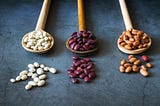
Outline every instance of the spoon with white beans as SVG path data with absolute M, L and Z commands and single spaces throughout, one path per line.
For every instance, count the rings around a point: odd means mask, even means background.
M 24 37 L 22 39 L 22 47 L 26 50 L 30 52 L 37 53 L 44 53 L 48 51 L 52 48 L 54 44 L 54 40 L 53 36 L 45 31 L 44 30 L 46 22 L 49 9 L 51 2 L 51 0 L 44 0 L 43 4 L 38 20 L 35 30 L 24 35 Z
M 127 8 L 125 1 L 126 0 L 119 0 L 120 5 L 122 14 L 126 29 L 127 30 L 123 31 L 118 40 L 117 43 L 119 50 L 120 50 L 125 53 L 130 54 L 137 54 L 141 53 L 145 51 L 151 46 L 151 42 L 152 42 L 150 37 L 145 33 L 143 31 L 134 29 L 132 25 L 132 24 Z

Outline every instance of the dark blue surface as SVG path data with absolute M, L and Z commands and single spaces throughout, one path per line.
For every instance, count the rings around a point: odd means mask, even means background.
M 139 73 L 135 74 L 123 74 L 119 72 L 119 66 L 121 58 L 127 58 L 127 55 L 119 51 L 116 44 L 118 37 L 125 28 L 119 5 L 118 0 L 85 0 L 86 18 L 87 29 L 92 31 L 99 40 L 100 47 L 98 52 L 95 55 L 89 56 L 95 62 L 98 77 L 90 84 L 83 83 L 75 85 L 71 82 L 66 72 L 72 63 L 72 53 L 68 52 L 65 46 L 65 42 L 72 32 L 77 31 L 77 5 L 76 0 L 52 0 L 51 8 L 49 14 L 46 27 L 46 31 L 54 35 L 55 41 L 55 45 L 51 51 L 45 54 L 39 55 L 26 52 L 21 45 L 21 40 L 24 34 L 31 31 L 35 28 L 43 0 L 1 0 L 0 3 L 0 106 L 73 106 L 109 106 L 113 105 L 122 106 L 128 105 L 143 106 L 160 106 L 160 61 L 160 29 L 160 0 L 127 0 L 127 3 L 133 24 L 136 29 L 140 29 L 149 34 L 153 41 L 153 43 L 151 47 L 145 54 L 152 58 L 152 63 L 155 68 L 149 69 L 150 77 L 146 78 L 142 77 Z M 24 87 L 27 81 L 20 82 L 13 84 L 9 82 L 10 78 L 16 77 L 20 71 L 27 68 L 27 64 L 34 62 L 34 60 L 58 69 L 59 73 L 55 75 L 48 73 L 47 85 L 45 87 L 32 89 L 31 91 L 26 91 Z M 139 58 L 142 54 L 139 54 Z

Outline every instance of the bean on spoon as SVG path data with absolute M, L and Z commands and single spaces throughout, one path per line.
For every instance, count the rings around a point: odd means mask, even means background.
M 145 33 L 143 31 L 137 30 L 133 28 L 132 24 L 127 8 L 125 1 L 126 0 L 119 0 L 120 5 L 122 14 L 126 29 L 126 31 L 123 31 L 122 35 L 118 38 L 117 44 L 119 49 L 120 50 L 125 53 L 130 54 L 137 54 L 141 53 L 145 51 L 149 48 L 150 48 L 151 44 L 151 42 L 152 42 L 150 37 Z

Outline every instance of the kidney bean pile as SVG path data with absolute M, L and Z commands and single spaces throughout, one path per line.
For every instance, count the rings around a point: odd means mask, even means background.
M 73 59 L 73 63 L 70 68 L 70 69 L 67 70 L 68 74 L 71 79 L 73 83 L 79 83 L 79 78 L 84 80 L 85 82 L 89 82 L 96 77 L 96 73 L 95 71 L 93 62 L 89 59 L 91 58 L 81 58 L 77 56 L 73 56 L 72 59 Z
M 97 46 L 97 40 L 95 36 L 93 35 L 91 31 L 80 31 L 78 32 L 74 32 L 71 36 L 70 40 L 69 41 L 69 45 L 71 49 L 78 51 L 85 51 L 93 49 Z

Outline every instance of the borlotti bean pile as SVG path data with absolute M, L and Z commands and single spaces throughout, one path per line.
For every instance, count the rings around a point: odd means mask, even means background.
M 28 90 L 29 90 L 33 87 L 40 87 L 45 85 L 47 76 L 46 73 L 47 72 L 49 71 L 50 72 L 54 74 L 56 74 L 56 72 L 57 72 L 55 68 L 51 68 L 47 66 L 43 65 L 45 64 L 40 64 L 37 62 L 32 63 L 34 64 L 28 64 L 28 68 L 29 68 L 28 70 L 24 70 L 20 72 L 18 76 L 14 79 L 15 78 L 11 78 L 10 81 L 13 83 L 26 80 L 30 77 L 32 80 L 27 83 L 29 84 L 26 84 L 25 89 Z
M 124 73 L 128 73 L 135 72 L 135 73 L 140 72 L 141 75 L 145 77 L 149 76 L 149 74 L 148 69 L 151 68 L 152 68 L 152 64 L 148 62 L 150 61 L 150 60 L 148 56 L 144 55 L 141 57 L 141 60 L 137 58 L 133 55 L 129 55 L 128 58 L 128 60 L 124 59 L 121 60 L 120 64 L 121 64 L 119 68 L 120 72 Z

